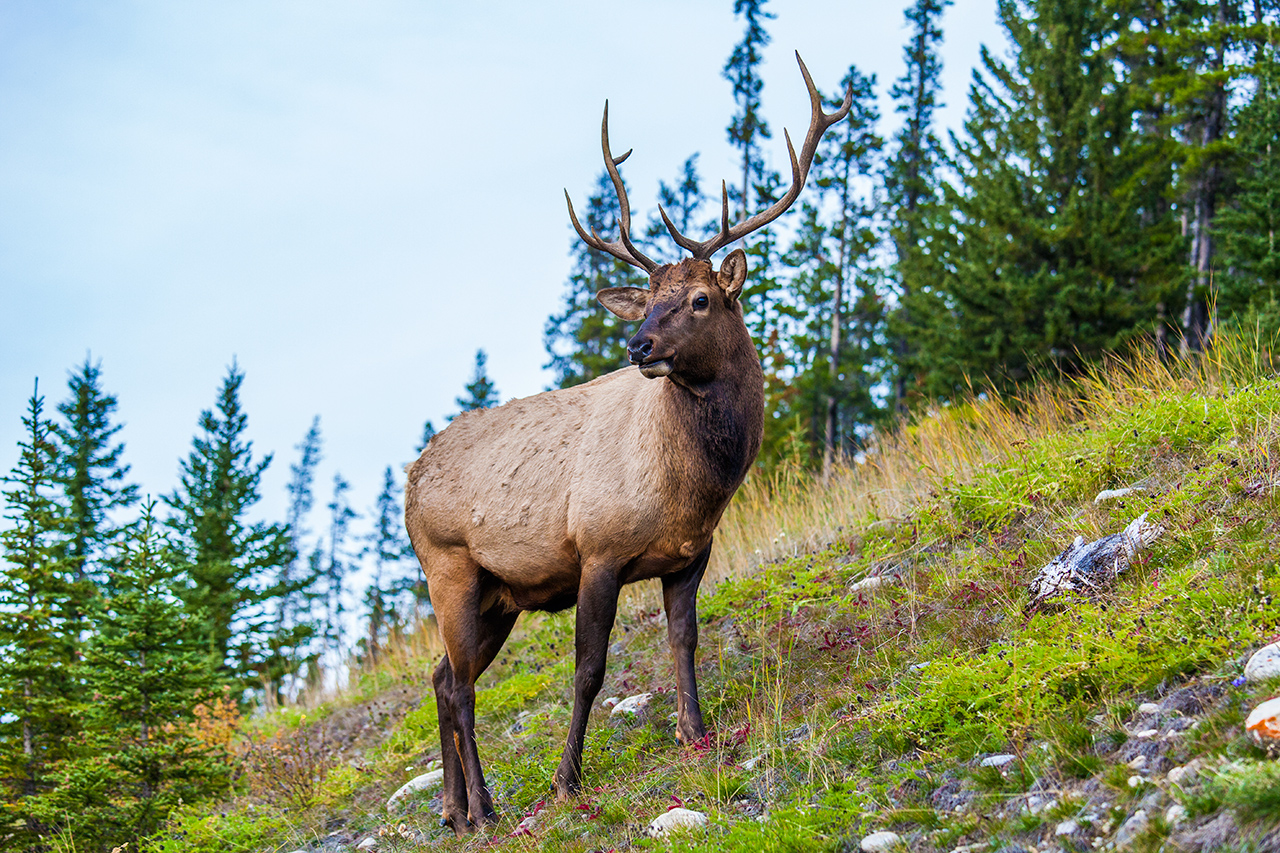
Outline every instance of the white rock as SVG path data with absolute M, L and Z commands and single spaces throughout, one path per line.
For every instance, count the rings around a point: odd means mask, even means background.
M 855 582 L 848 587 L 851 592 L 868 591 L 876 589 L 885 584 L 885 577 L 878 575 L 873 575 Z
M 674 808 L 653 820 L 648 827 L 648 834 L 652 837 L 659 838 L 667 836 L 671 831 L 705 827 L 708 823 L 708 818 L 704 813 L 684 808 Z
M 1165 811 L 1164 818 L 1165 822 L 1170 826 L 1177 826 L 1185 822 L 1188 817 L 1188 813 L 1185 807 L 1180 804 L 1173 804 Z
M 1197 775 L 1202 764 L 1201 759 L 1196 759 L 1186 764 L 1176 767 L 1170 770 L 1166 778 L 1172 784 L 1180 786 L 1187 782 L 1191 781 Z
M 618 702 L 611 710 L 611 716 L 623 714 L 636 714 L 645 709 L 648 705 L 652 697 L 651 693 L 646 692 L 628 697 Z
M 1280 677 L 1280 643 L 1274 643 L 1260 649 L 1251 656 L 1245 667 L 1244 676 L 1248 682 L 1254 683 Z
M 931 661 L 924 661 L 917 663 L 913 664 L 908 667 L 908 671 L 919 671 L 925 669 L 931 665 Z
M 1276 697 L 1261 703 L 1252 710 L 1245 721 L 1245 729 L 1255 741 L 1261 744 L 1273 743 L 1280 738 L 1280 697 Z
M 1113 490 L 1104 490 L 1099 492 L 1095 498 L 1095 503 L 1102 503 L 1127 496 L 1134 493 L 1138 493 L 1144 490 L 1140 487 L 1127 487 Z
M 1137 732 L 1132 736 L 1136 739 L 1150 739 L 1155 737 L 1159 733 L 1159 729 L 1152 728 L 1151 729 L 1147 729 Z
M 376 837 L 371 836 L 361 841 L 357 846 L 357 850 L 369 850 L 375 848 L 377 845 Z
M 1130 788 L 1138 788 L 1146 781 L 1140 776 L 1134 775 L 1128 778 L 1127 783 Z
M 1057 824 L 1055 828 L 1055 836 L 1062 836 L 1071 835 L 1078 831 L 1079 827 L 1078 823 L 1072 819 L 1067 819 Z
M 877 853 L 892 850 L 900 844 L 900 838 L 896 833 L 889 831 L 878 831 L 870 834 L 862 839 L 860 849 L 866 853 Z
M 443 769 L 436 769 L 413 778 L 398 789 L 389 799 L 387 803 L 387 811 L 393 811 L 410 795 L 417 792 L 433 790 L 442 786 L 444 773 Z
M 1146 766 L 1147 760 L 1146 756 L 1142 755 L 1138 755 L 1126 765 L 1132 769 L 1140 770 Z
M 743 762 L 742 761 L 741 768 L 749 772 L 754 771 L 767 756 L 767 753 L 762 753 Z
M 985 767 L 1001 767 L 1008 764 L 1016 759 L 1016 756 L 1011 754 L 999 754 L 986 757 L 981 760 L 980 766 Z
M 1036 794 L 1032 794 L 1027 797 L 1027 801 L 1023 810 L 1032 815 L 1037 815 L 1046 810 L 1054 808 L 1058 805 L 1058 799 L 1051 797 L 1046 797 Z
M 1159 704 L 1147 702 L 1139 705 L 1136 713 L 1144 715 L 1158 713 L 1160 709 Z
M 1147 829 L 1149 822 L 1146 810 L 1138 809 L 1120 828 L 1115 835 L 1115 844 L 1117 849 L 1122 849 L 1128 846 L 1139 835 Z
M 528 815 L 522 819 L 515 829 L 511 834 L 512 836 L 527 835 L 531 835 L 533 830 L 537 828 L 538 820 L 536 815 Z
M 611 708 L 617 705 L 621 701 L 620 697 L 612 696 L 602 700 L 601 705 L 606 708 Z

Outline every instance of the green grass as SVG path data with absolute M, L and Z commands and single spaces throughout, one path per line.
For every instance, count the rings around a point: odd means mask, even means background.
M 439 754 L 436 719 L 425 651 L 358 678 L 352 692 L 307 718 L 283 715 L 260 731 L 293 731 L 328 720 L 393 686 L 411 683 L 425 696 L 355 768 L 340 765 L 324 779 L 318 805 L 300 814 L 283 814 L 244 791 L 217 812 L 189 811 L 179 817 L 165 845 L 181 834 L 184 851 L 286 848 L 323 835 L 324 821 L 342 811 L 354 831 L 369 832 L 398 823 L 449 850 L 495 846 L 513 850 L 665 849 L 770 851 L 854 849 L 865 832 L 892 827 L 919 849 L 944 849 L 986 838 L 1036 840 L 1085 806 L 1073 793 L 1040 815 L 1010 810 L 1039 778 L 1067 790 L 1094 780 L 1110 795 L 1116 825 L 1152 785 L 1128 786 L 1134 771 L 1111 756 L 1131 738 L 1130 720 L 1139 702 L 1192 679 L 1215 688 L 1223 701 L 1170 752 L 1181 762 L 1197 756 L 1238 762 L 1183 797 L 1194 813 L 1233 808 L 1246 822 L 1280 822 L 1276 770 L 1241 735 L 1242 708 L 1261 695 L 1253 688 L 1231 686 L 1241 653 L 1275 637 L 1280 618 L 1280 392 L 1268 350 L 1257 343 L 1230 339 L 1202 363 L 1116 362 L 1074 382 L 1046 386 L 1019 400 L 984 400 L 951 407 L 881 439 L 877 452 L 824 487 L 794 471 L 747 485 L 722 524 L 723 555 L 700 597 L 699 680 L 711 737 L 696 749 L 675 746 L 671 664 L 652 584 L 624 597 L 612 639 L 626 648 L 612 657 L 602 696 L 657 693 L 639 719 L 616 719 L 597 707 L 587 737 L 584 798 L 578 803 L 549 803 L 547 790 L 568 726 L 572 695 L 572 613 L 526 618 L 478 687 L 477 729 L 488 780 L 504 818 L 496 830 L 466 841 L 447 838 L 425 806 L 393 819 L 381 808 L 387 795 Z M 1036 570 L 1079 534 L 1089 539 L 1118 531 L 1143 512 L 1166 531 L 1107 594 L 1030 613 L 1026 586 Z M 709 828 L 660 842 L 646 837 L 647 823 L 676 803 L 707 813 Z M 990 817 L 936 809 L 932 797 L 946 779 L 958 780 Z M 1105 505 L 1092 502 L 1098 491 L 1138 484 L 1146 489 Z M 977 756 L 1012 752 L 1018 759 L 1001 770 L 977 767 Z M 850 584 L 877 572 L 898 578 L 872 591 L 853 591 Z M 509 836 L 522 817 L 537 812 L 538 825 L 531 835 Z M 1156 844 L 1173 830 L 1156 821 L 1141 844 Z M 751 772 L 741 763 L 763 756 Z

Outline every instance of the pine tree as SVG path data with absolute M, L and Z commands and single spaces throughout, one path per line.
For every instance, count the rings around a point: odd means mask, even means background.
M 924 391 L 947 397 L 966 386 L 966 375 L 978 386 L 1022 380 L 1040 362 L 1068 371 L 1150 329 L 1161 293 L 1163 270 L 1151 263 L 1158 252 L 1144 226 L 1140 197 L 1131 191 L 1137 151 L 1132 97 L 1115 53 L 1116 29 L 1129 24 L 1101 11 L 1094 0 L 1009 1 L 1001 4 L 1001 21 L 1017 51 L 1009 66 L 986 50 L 970 96 L 971 108 L 953 165 L 965 185 L 947 188 L 943 207 L 952 212 L 947 220 L 931 225 L 930 250 L 937 253 L 938 280 L 921 289 L 913 321 Z
M 463 412 L 495 406 L 499 402 L 497 389 L 487 375 L 486 370 L 487 356 L 483 349 L 478 349 L 475 358 L 475 366 L 471 381 L 464 388 L 466 396 L 456 398 L 455 402 Z
M 936 275 L 922 241 L 929 230 L 921 223 L 935 213 L 939 192 L 938 165 L 944 151 L 934 131 L 934 114 L 940 104 L 942 63 L 937 53 L 943 37 L 940 20 L 951 0 L 918 0 L 905 11 L 905 18 L 912 27 L 912 35 L 904 50 L 905 71 L 889 91 L 904 122 L 894 138 L 891 156 L 885 159 L 884 181 L 891 239 L 895 252 L 895 275 L 898 287 L 898 309 L 890 318 L 890 333 L 895 353 L 894 395 L 899 411 L 905 410 L 908 382 L 913 371 L 910 338 L 915 297 Z
M 673 186 L 664 181 L 659 180 L 658 202 L 681 234 L 697 239 L 708 230 L 708 224 L 700 221 L 699 217 L 707 197 L 702 193 L 697 168 L 699 154 L 695 153 L 685 160 L 677 183 Z M 675 243 L 656 210 L 651 216 L 645 231 L 646 251 L 653 257 L 666 257 L 671 264 L 677 262 L 688 254 Z
M 399 626 L 401 614 L 396 602 L 404 592 L 413 590 L 418 573 L 406 576 L 401 570 L 412 551 L 403 531 L 403 512 L 398 495 L 401 490 L 396 483 L 392 467 L 386 466 L 383 486 L 377 498 L 373 514 L 374 526 L 365 539 L 364 555 L 371 560 L 372 574 L 365 598 L 368 624 L 367 635 L 364 644 L 365 658 L 371 663 L 376 663 L 385 645 L 388 634 Z
M 874 80 L 851 67 L 841 86 L 854 94 L 849 116 L 823 138 L 810 177 L 812 192 L 802 211 L 802 225 L 784 262 L 796 272 L 790 284 L 797 304 L 803 308 L 791 344 L 797 375 L 795 382 L 804 397 L 802 416 L 810 425 L 810 444 L 821 449 L 823 478 L 829 477 L 835 460 L 859 428 L 876 423 L 882 415 L 873 394 L 882 366 L 883 309 L 876 285 L 878 275 L 871 262 L 880 238 L 874 226 L 877 209 L 869 179 L 876 168 L 883 141 L 876 132 L 879 116 L 874 97 Z M 838 107 L 842 97 L 831 102 Z
M 723 70 L 723 77 L 732 84 L 736 111 L 727 131 L 728 142 L 740 151 L 742 166 L 741 188 L 730 188 L 730 198 L 738 202 L 740 219 L 747 217 L 752 187 L 766 180 L 763 159 L 760 153 L 760 142 L 771 137 L 770 128 L 760 112 L 763 81 L 759 73 L 759 67 L 763 60 L 762 50 L 769 44 L 770 38 L 764 27 L 764 22 L 777 16 L 763 9 L 767 0 L 734 0 L 734 15 L 744 17 L 745 28 L 742 40 L 736 44 Z M 763 201 L 757 196 L 757 203 Z
M 100 386 L 101 366 L 87 359 L 68 379 L 69 398 L 57 407 L 65 422 L 55 427 L 62 448 L 57 476 L 66 505 L 65 562 L 70 573 L 72 621 L 87 613 L 104 577 L 106 549 L 121 533 L 122 527 L 112 519 L 112 513 L 129 508 L 138 500 L 138 486 L 127 482 L 130 466 L 122 462 L 124 445 L 115 439 L 122 425 L 111 423 L 118 402 L 114 395 L 105 394 Z
M 292 556 L 288 529 L 280 525 L 248 521 L 247 512 L 260 499 L 259 483 L 272 458 L 269 453 L 259 461 L 253 458 L 252 443 L 244 439 L 248 418 L 241 408 L 239 393 L 244 375 L 233 361 L 221 386 L 215 409 L 202 411 L 190 454 L 180 465 L 180 487 L 164 499 L 174 512 L 167 521 L 191 585 L 181 593 L 193 617 L 200 613 L 203 640 L 210 665 L 223 675 L 251 683 L 261 677 L 267 636 L 275 624 L 267 607 L 272 593 L 259 579 L 275 577 Z
M 351 485 L 338 473 L 334 474 L 332 499 L 327 506 L 330 512 L 327 554 L 320 575 L 323 592 L 325 655 L 336 665 L 343 652 L 344 631 L 343 620 L 346 612 L 345 595 L 345 580 L 354 568 L 355 558 L 349 551 L 350 523 L 360 516 L 350 507 L 348 494 Z
M 106 851 L 127 843 L 138 850 L 140 840 L 156 831 L 176 805 L 196 802 L 222 790 L 230 778 L 228 757 L 202 743 L 194 731 L 194 708 L 214 697 L 215 678 L 208 665 L 199 624 L 182 605 L 183 578 L 179 563 L 165 549 L 154 514 L 154 502 L 146 503 L 140 523 L 131 530 L 119 566 L 111 573 L 110 596 L 95 617 L 96 632 L 76 672 L 92 699 L 83 708 L 83 734 L 74 742 L 72 754 L 52 768 L 56 787 L 38 798 L 32 808 L 45 825 L 69 833 L 80 851 Z
M 1255 65 L 1256 88 L 1252 97 L 1236 118 L 1238 154 L 1236 161 L 1238 172 L 1237 189 L 1231 204 L 1220 211 L 1213 224 L 1220 239 L 1223 275 L 1219 308 L 1268 329 L 1280 328 L 1280 246 L 1275 238 L 1280 226 L 1280 62 L 1275 44 L 1264 43 L 1258 50 Z
M 428 419 L 424 424 L 420 442 L 416 449 L 415 453 L 419 455 L 422 453 L 436 434 L 436 430 L 431 420 Z
M 633 333 L 633 325 L 608 312 L 596 299 L 596 293 L 605 288 L 626 286 L 647 287 L 647 279 L 631 266 L 605 253 L 594 250 L 578 239 L 576 232 L 573 237 L 573 268 L 565 288 L 562 313 L 551 315 L 544 327 L 544 346 L 550 358 L 546 366 L 553 371 L 557 387 L 568 387 L 586 382 L 629 365 L 625 343 Z M 597 180 L 595 190 L 589 198 L 582 224 L 587 230 L 600 234 L 616 234 L 619 205 L 611 180 L 606 170 L 602 170 Z
M 305 525 L 314 503 L 313 488 L 316 468 L 323 457 L 320 419 L 317 415 L 297 449 L 299 453 L 298 461 L 290 465 L 290 479 L 286 486 L 289 501 L 285 523 L 290 545 L 289 558 L 281 569 L 278 583 L 269 591 L 276 605 L 276 624 L 269 642 L 271 652 L 264 663 L 263 678 L 274 689 L 276 701 L 283 701 L 292 681 L 308 660 L 307 643 L 315 635 L 315 625 L 309 614 L 310 593 L 318 578 L 308 570 L 306 562 L 302 559 L 303 541 L 309 533 Z
M 64 756 L 75 731 L 74 711 L 81 692 L 70 671 L 79 639 L 78 625 L 68 610 L 70 603 L 66 549 L 60 534 L 67 529 L 65 509 L 58 501 L 57 481 L 59 453 L 53 424 L 45 417 L 37 383 L 23 421 L 27 439 L 19 444 L 19 460 L 4 481 L 7 526 L 0 534 L 5 563 L 0 574 L 0 709 L 0 780 L 5 788 L 4 819 L 0 821 L 0 847 L 32 845 L 45 828 L 31 809 L 32 797 L 48 789 L 48 767 Z

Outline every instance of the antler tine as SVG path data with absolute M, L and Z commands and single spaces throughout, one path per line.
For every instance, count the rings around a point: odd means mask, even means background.
M 826 114 L 822 108 L 822 98 L 797 50 L 796 57 L 811 100 L 811 121 L 798 159 L 788 132 L 783 129 L 792 168 L 792 184 L 785 195 L 767 209 L 730 228 L 727 186 L 722 180 L 722 211 L 720 232 L 709 240 L 701 242 L 694 241 L 679 234 L 664 212 L 662 218 L 673 239 L 679 245 L 693 253 L 694 258 L 708 260 L 719 249 L 742 238 L 778 218 L 795 202 L 804 185 L 820 140 L 827 129 L 846 117 L 852 105 L 852 84 L 848 85 L 842 105 L 834 113 Z
M 588 246 L 607 253 L 618 259 L 652 273 L 659 265 L 641 253 L 631 242 L 629 232 L 631 222 L 629 204 L 624 185 L 617 167 L 631 155 L 631 149 L 615 159 L 611 154 L 608 132 L 608 103 L 606 100 L 602 122 L 602 146 L 605 163 L 619 201 L 619 222 L 620 240 L 606 243 L 593 229 L 589 235 L 577 219 L 567 188 L 565 193 L 572 224 L 579 236 Z

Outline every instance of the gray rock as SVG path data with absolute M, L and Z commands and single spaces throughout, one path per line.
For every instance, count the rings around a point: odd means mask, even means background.
M 877 831 L 866 836 L 861 840 L 860 848 L 863 853 L 879 853 L 892 850 L 900 845 L 901 839 L 897 834 L 891 831 Z
M 998 754 L 984 757 L 980 763 L 980 767 L 1002 767 L 1016 760 L 1016 756 L 1011 754 Z
M 444 773 L 443 769 L 435 769 L 412 779 L 400 787 L 387 801 L 387 810 L 391 812 L 402 806 L 407 798 L 414 793 L 432 791 L 442 786 Z
M 1280 677 L 1280 643 L 1273 643 L 1258 650 L 1250 657 L 1244 668 L 1244 677 L 1250 684 Z
M 784 743 L 789 745 L 801 742 L 810 738 L 811 733 L 809 725 L 806 722 L 796 728 L 786 733 L 784 737 Z
M 635 715 L 647 708 L 652 697 L 651 693 L 646 692 L 628 697 L 617 703 L 611 710 L 611 716 L 617 716 L 626 714 Z
M 1123 849 L 1127 847 L 1149 827 L 1149 819 L 1146 810 L 1139 809 L 1122 824 L 1115 837 L 1115 844 L 1117 849 Z
M 683 808 L 674 808 L 654 819 L 649 825 L 647 831 L 650 836 L 656 838 L 662 838 L 675 831 L 705 827 L 709 823 L 706 814 L 697 811 Z
M 1164 531 L 1163 526 L 1147 523 L 1145 513 L 1128 525 L 1125 530 L 1088 544 L 1081 535 L 1060 554 L 1040 570 L 1030 586 L 1031 599 L 1030 607 L 1035 608 L 1065 594 L 1097 594 L 1110 587 L 1118 576 L 1127 569 L 1132 558 L 1140 551 L 1152 544 Z

